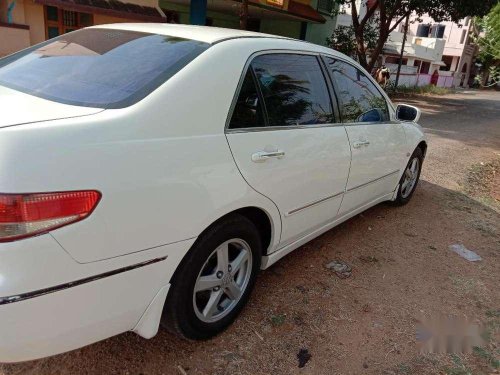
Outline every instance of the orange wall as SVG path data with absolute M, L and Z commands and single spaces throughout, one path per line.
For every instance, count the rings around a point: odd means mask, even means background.
M 25 1 L 24 7 L 25 15 L 25 23 L 30 26 L 30 40 L 32 45 L 39 43 L 45 40 L 45 28 L 44 11 L 42 5 L 36 4 L 30 1 Z
M 30 46 L 29 30 L 0 26 L 0 36 L 1 40 L 0 47 L 0 57 L 19 51 Z

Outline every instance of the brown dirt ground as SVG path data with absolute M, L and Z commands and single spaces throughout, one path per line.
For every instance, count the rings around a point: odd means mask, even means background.
M 500 93 L 462 92 L 454 95 L 410 99 L 424 111 L 421 123 L 429 136 L 429 148 L 420 184 L 411 202 L 406 207 L 396 208 L 382 204 L 354 218 L 307 244 L 261 274 L 250 302 L 240 317 L 225 333 L 208 342 L 188 342 L 180 340 L 162 331 L 152 340 L 144 340 L 130 332 L 72 352 L 42 360 L 12 365 L 0 365 L 0 375 L 25 374 L 361 374 L 497 374 L 495 358 L 499 359 L 500 293 L 500 196 Z M 468 355 L 418 354 L 415 335 L 417 318 L 422 315 L 432 316 L 440 313 L 471 317 L 484 323 L 490 332 L 489 344 L 483 349 Z M 470 263 L 449 250 L 449 245 L 460 243 L 480 254 L 483 261 Z M 349 263 L 353 270 L 351 278 L 340 279 L 324 266 L 336 259 Z M 299 369 L 297 355 L 301 349 L 307 349 L 312 356 L 303 369 Z

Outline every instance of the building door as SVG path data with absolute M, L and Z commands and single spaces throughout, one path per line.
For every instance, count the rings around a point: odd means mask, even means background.
M 51 39 L 58 36 L 75 30 L 93 25 L 93 15 L 88 13 L 84 13 L 65 10 L 52 6 L 45 6 L 44 8 L 46 32 L 46 39 Z

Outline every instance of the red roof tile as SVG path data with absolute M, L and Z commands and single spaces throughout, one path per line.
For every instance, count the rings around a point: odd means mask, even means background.
M 290 0 L 289 2 L 288 11 L 291 14 L 314 22 L 325 23 L 326 21 L 324 17 L 312 7 L 309 5 Z

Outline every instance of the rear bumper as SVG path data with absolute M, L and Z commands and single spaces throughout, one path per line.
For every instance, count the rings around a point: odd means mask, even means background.
M 159 290 L 168 290 L 169 280 L 192 241 L 186 241 L 95 264 L 77 264 L 48 234 L 33 239 L 2 245 L 0 249 L 0 362 L 16 362 L 30 360 L 65 352 L 134 329 L 143 316 L 150 316 L 155 314 L 144 314 L 157 295 L 165 296 Z

